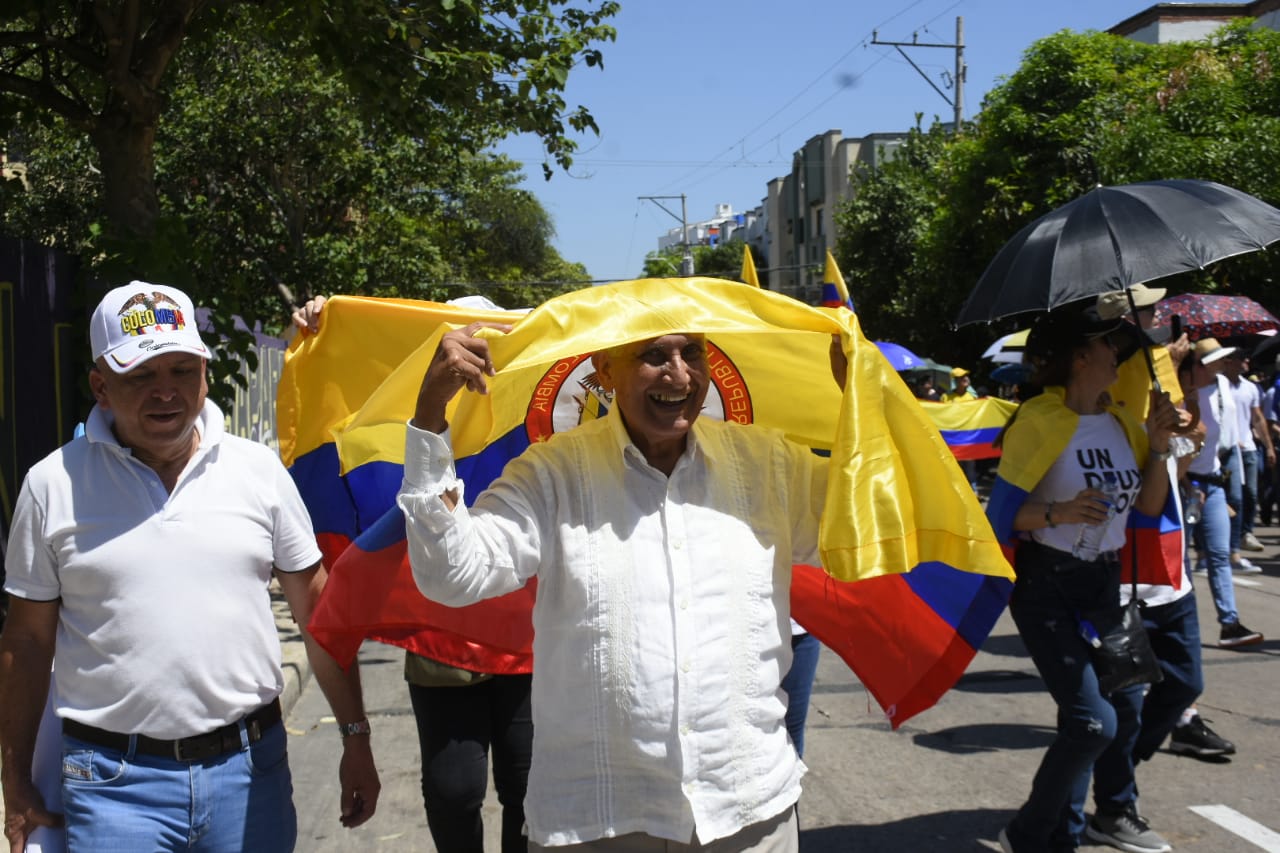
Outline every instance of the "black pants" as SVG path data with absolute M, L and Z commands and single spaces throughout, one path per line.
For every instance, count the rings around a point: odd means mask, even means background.
M 531 757 L 533 728 L 530 701 L 531 675 L 499 676 L 470 686 L 430 687 L 408 685 L 418 730 L 422 759 L 422 788 L 427 820 L 435 846 L 442 853 L 484 853 L 481 807 L 486 796 L 489 752 L 492 747 L 495 789 L 502 808 L 502 853 L 527 853 L 523 806 Z
M 1274 508 L 1280 500 L 1280 463 L 1272 467 L 1266 467 L 1265 463 L 1259 466 L 1258 475 L 1258 510 L 1262 526 L 1270 526 L 1272 523 Z

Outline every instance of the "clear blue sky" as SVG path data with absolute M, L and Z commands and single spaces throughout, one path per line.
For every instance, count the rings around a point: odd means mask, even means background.
M 935 115 L 949 121 L 953 108 L 891 47 L 872 45 L 873 30 L 881 40 L 955 43 L 956 17 L 963 17 L 967 79 L 964 90 L 965 118 L 972 119 L 997 79 L 1015 72 L 1026 49 L 1035 41 L 1060 30 L 1105 30 L 1154 4 L 1132 0 L 887 0 L 883 2 L 748 0 L 730 3 L 701 0 L 623 0 L 616 42 L 604 44 L 604 70 L 579 67 L 571 75 L 565 101 L 589 107 L 600 128 L 600 136 L 584 135 L 571 172 L 558 171 L 549 183 L 542 178 L 540 147 L 535 139 L 517 136 L 499 149 L 525 164 L 526 187 L 536 194 L 555 220 L 557 247 L 565 259 L 585 264 L 594 280 L 637 278 L 646 253 L 656 249 L 658 236 L 679 222 L 639 195 L 686 195 L 690 223 L 711 218 L 717 203 L 730 203 L 737 212 L 760 205 L 768 181 L 789 171 L 792 155 L 808 138 L 834 128 L 848 137 L 907 130 L 922 112 L 927 127 Z M 912 48 L 906 52 L 950 98 L 954 94 L 941 75 L 954 69 L 953 50 Z M 666 203 L 678 215 L 679 200 Z

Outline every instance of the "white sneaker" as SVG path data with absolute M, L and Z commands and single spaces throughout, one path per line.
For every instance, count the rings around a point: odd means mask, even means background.
M 1233 562 L 1231 567 L 1233 572 L 1243 574 L 1250 574 L 1259 573 L 1263 572 L 1262 568 L 1254 564 L 1246 558 L 1240 556 L 1239 559 Z
M 1245 550 L 1259 552 L 1264 550 L 1264 546 L 1256 537 L 1252 532 L 1243 532 L 1241 539 L 1241 547 Z

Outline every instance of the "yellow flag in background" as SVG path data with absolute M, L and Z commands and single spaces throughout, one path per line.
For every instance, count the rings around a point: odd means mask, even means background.
M 741 274 L 741 278 L 744 283 L 759 288 L 760 286 L 750 247 L 748 244 L 744 244 L 744 255 Z

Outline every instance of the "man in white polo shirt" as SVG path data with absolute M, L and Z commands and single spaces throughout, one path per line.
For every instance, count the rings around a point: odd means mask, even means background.
M 1237 349 L 1223 359 L 1223 373 L 1230 391 L 1229 399 L 1236 417 L 1236 445 L 1232 453 L 1233 475 L 1238 475 L 1230 485 L 1228 497 L 1237 513 L 1231 519 L 1230 556 L 1233 571 L 1259 574 L 1262 570 L 1240 554 L 1240 550 L 1260 551 L 1264 548 L 1253 533 L 1258 500 L 1258 471 L 1274 465 L 1275 455 L 1261 405 L 1261 393 L 1256 384 L 1247 377 L 1249 363 L 1246 354 Z M 1265 451 L 1265 460 L 1259 460 L 1260 451 Z
M 192 300 L 173 287 L 135 282 L 108 292 L 92 316 L 90 386 L 96 400 L 83 435 L 30 468 L 16 503 L 6 563 L 10 609 L 0 644 L 0 753 L 8 843 L 19 851 L 35 827 L 57 825 L 32 783 L 32 751 L 54 664 L 55 708 L 63 723 L 62 793 L 69 849 L 100 851 L 292 851 L 297 833 L 279 697 L 283 684 L 281 654 L 267 588 L 274 573 L 300 626 L 305 626 L 326 577 L 306 511 L 286 470 L 267 447 L 223 433 L 224 414 L 206 398 L 207 348 L 198 334 Z M 355 826 L 373 815 L 379 791 L 356 668 L 344 673 L 302 628 L 314 672 L 346 735 L 340 769 L 343 824 Z

